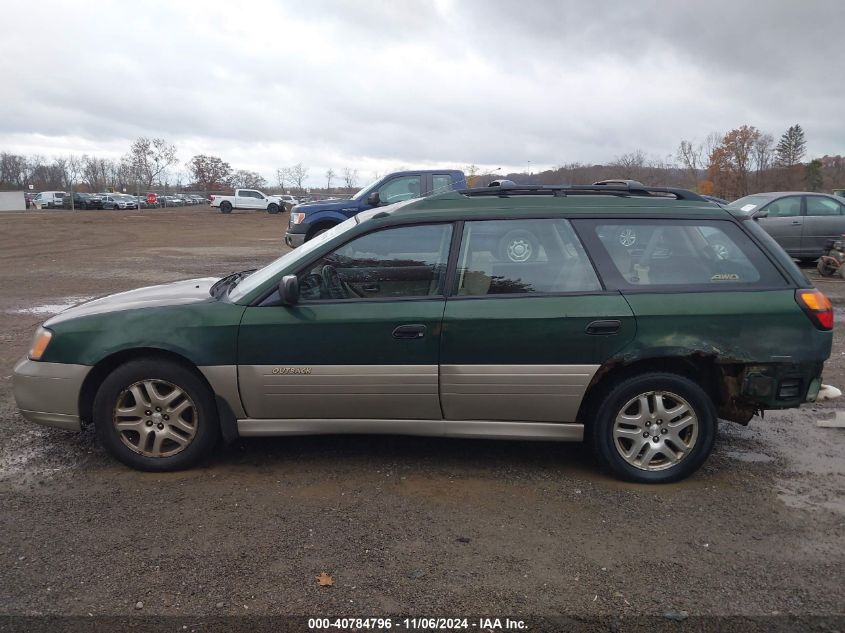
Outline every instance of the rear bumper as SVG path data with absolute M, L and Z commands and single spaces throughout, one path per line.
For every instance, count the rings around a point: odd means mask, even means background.
M 796 407 L 804 403 L 815 401 L 821 384 L 823 367 L 823 362 L 804 362 L 806 363 L 751 365 L 746 366 L 741 376 L 740 389 L 741 397 L 756 404 L 762 409 L 779 409 Z
M 24 418 L 35 423 L 70 430 L 80 430 L 79 397 L 82 385 L 91 368 L 90 366 L 31 361 L 25 357 L 15 365 L 13 375 L 13 391 L 16 402 Z

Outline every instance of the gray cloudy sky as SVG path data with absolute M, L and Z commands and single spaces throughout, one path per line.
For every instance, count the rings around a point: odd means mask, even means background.
M 746 123 L 778 136 L 796 121 L 804 127 L 811 156 L 845 152 L 845 0 L 690 1 L 686 0 L 603 2 L 460 0 L 255 1 L 207 0 L 111 2 L 6 1 L 0 23 L 0 150 L 51 155 L 86 152 L 118 157 L 136 136 L 163 136 L 177 145 L 182 162 L 198 152 L 219 155 L 237 168 L 257 170 L 272 181 L 275 168 L 301 162 L 311 168 L 312 183 L 320 183 L 326 168 L 358 167 L 362 181 L 379 171 L 401 166 L 478 165 L 510 169 L 540 168 L 570 162 L 604 162 L 638 148 L 657 158 L 673 154 L 681 138 L 696 139 Z

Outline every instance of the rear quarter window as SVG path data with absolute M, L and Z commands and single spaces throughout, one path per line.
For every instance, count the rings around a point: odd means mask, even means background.
M 763 251 L 734 222 L 718 220 L 614 220 L 582 220 L 575 223 L 586 243 L 607 285 L 627 289 L 644 289 L 713 290 L 779 288 L 787 286 L 787 282 Z

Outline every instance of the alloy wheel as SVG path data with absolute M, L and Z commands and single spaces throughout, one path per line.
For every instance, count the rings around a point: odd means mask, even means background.
M 197 410 L 193 401 L 184 390 L 172 383 L 157 379 L 145 379 L 131 385 L 120 393 L 113 414 L 113 423 L 123 444 L 135 452 L 147 457 L 168 457 L 178 454 L 189 446 L 197 433 Z
M 696 413 L 687 401 L 676 394 L 666 391 L 649 391 L 630 399 L 617 414 L 613 427 L 613 442 L 619 454 L 629 464 L 644 471 L 659 471 L 673 467 L 690 454 L 698 438 L 699 422 Z

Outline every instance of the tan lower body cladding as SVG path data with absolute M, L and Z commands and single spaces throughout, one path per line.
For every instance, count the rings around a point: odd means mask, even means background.
M 241 397 L 247 417 L 254 419 L 306 419 L 479 420 L 537 422 L 573 422 L 587 387 L 599 366 L 593 365 L 443 365 L 439 367 L 435 365 L 321 365 L 289 367 L 288 366 L 239 366 L 238 377 Z

